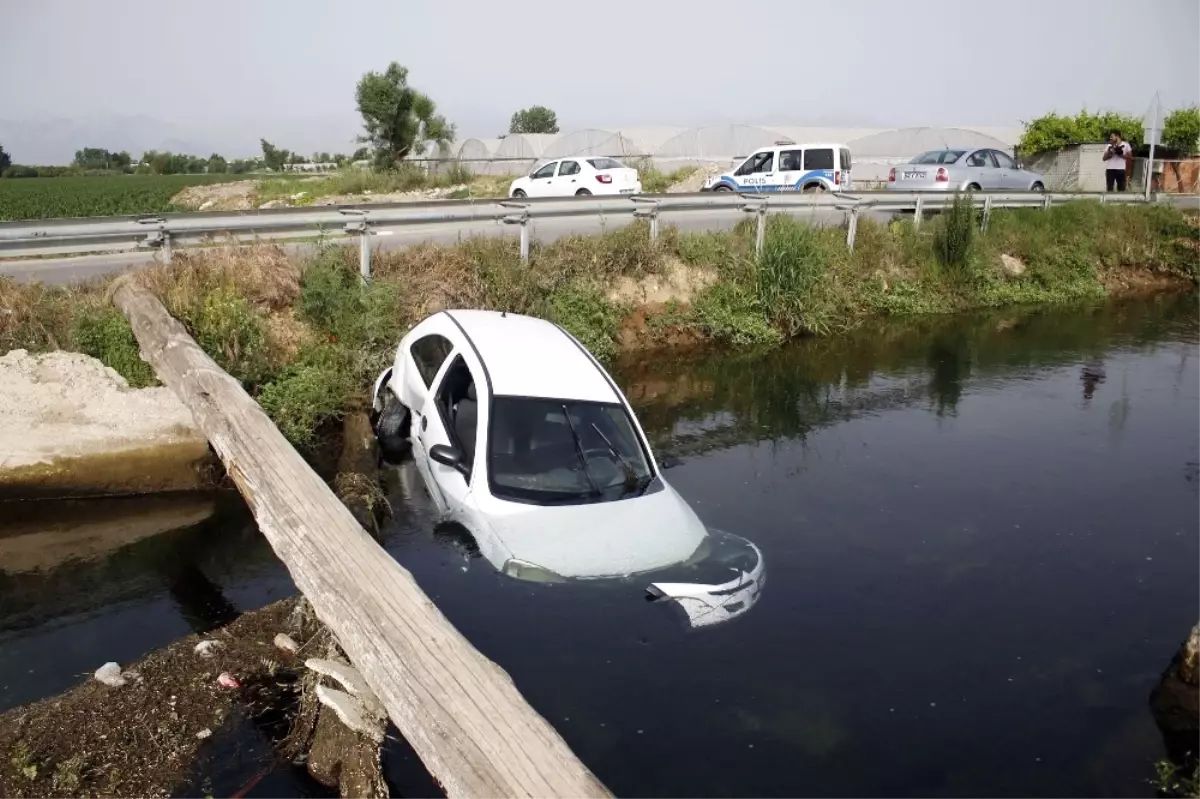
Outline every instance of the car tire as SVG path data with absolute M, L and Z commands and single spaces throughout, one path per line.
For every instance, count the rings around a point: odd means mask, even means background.
M 575 196 L 591 196 L 592 192 L 585 188 L 580 188 L 575 194 Z
M 718 184 L 711 189 L 715 192 L 732 192 L 733 188 L 726 184 Z
M 981 191 L 982 189 L 980 185 L 976 183 L 972 183 L 967 186 L 967 191 Z
M 802 192 L 806 194 L 823 194 L 826 190 L 823 184 L 809 184 L 803 187 Z
M 411 420 L 411 413 L 389 389 L 385 389 L 382 409 L 375 423 L 375 433 L 384 461 L 397 463 L 410 454 L 411 450 L 410 434 Z
M 525 198 L 527 195 L 525 191 L 521 189 L 517 189 L 513 191 L 511 196 L 514 198 Z
M 1045 188 L 1043 184 L 1039 182 L 1035 182 L 1032 186 L 1030 190 L 1036 193 L 1045 193 Z

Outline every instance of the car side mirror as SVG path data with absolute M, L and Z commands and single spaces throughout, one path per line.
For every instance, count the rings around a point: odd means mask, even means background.
M 463 461 L 463 453 L 455 446 L 444 444 L 437 444 L 430 448 L 429 455 L 432 460 L 440 464 L 456 470 L 466 478 L 468 470 Z

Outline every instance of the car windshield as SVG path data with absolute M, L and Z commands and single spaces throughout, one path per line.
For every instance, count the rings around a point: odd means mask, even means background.
M 594 168 L 599 171 L 624 168 L 622 164 L 616 160 L 611 158 L 595 158 L 588 159 L 588 163 Z
M 912 159 L 909 163 L 918 164 L 953 164 L 966 152 L 962 150 L 935 150 L 923 153 Z
M 621 405 L 550 399 L 496 396 L 491 409 L 488 470 L 492 493 L 497 497 L 538 504 L 571 504 L 617 500 L 645 493 L 654 477 L 628 414 Z

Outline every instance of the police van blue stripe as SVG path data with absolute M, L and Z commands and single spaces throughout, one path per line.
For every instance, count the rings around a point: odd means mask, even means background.
M 714 186 L 724 184 L 738 191 L 763 192 L 800 191 L 807 184 L 811 184 L 815 178 L 829 187 L 834 187 L 835 170 L 811 170 L 802 175 L 793 185 L 740 185 L 732 175 L 722 175 Z

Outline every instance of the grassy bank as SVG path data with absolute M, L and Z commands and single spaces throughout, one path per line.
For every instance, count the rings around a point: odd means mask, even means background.
M 472 239 L 451 247 L 429 245 L 376 254 L 369 288 L 358 282 L 356 251 L 326 247 L 298 264 L 273 247 L 179 253 L 173 265 L 145 270 L 139 274 L 212 356 L 252 392 L 289 438 L 303 449 L 315 447 L 321 432 L 362 396 L 377 372 L 390 361 L 402 332 L 429 312 L 450 307 L 502 309 L 546 317 L 566 326 L 600 357 L 612 358 L 617 352 L 686 343 L 714 342 L 738 346 L 771 345 L 799 335 L 836 335 L 871 317 L 937 314 L 1023 303 L 1069 303 L 1101 297 L 1110 292 L 1196 285 L 1200 236 L 1195 221 L 1170 208 L 1104 206 L 1090 202 L 1041 210 L 995 211 L 987 234 L 978 233 L 973 213 L 965 207 L 926 221 L 918 230 L 907 220 L 884 225 L 861 221 L 854 254 L 847 253 L 842 228 L 812 228 L 783 216 L 770 218 L 762 257 L 754 257 L 752 223 L 728 232 L 684 233 L 668 228 L 653 245 L 640 224 L 596 236 L 575 236 L 534 247 L 531 263 L 521 266 L 513 238 Z M 71 348 L 97 356 L 139 386 L 153 381 L 125 320 L 104 301 L 105 284 L 60 288 L 0 282 L 0 350 Z

